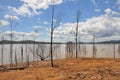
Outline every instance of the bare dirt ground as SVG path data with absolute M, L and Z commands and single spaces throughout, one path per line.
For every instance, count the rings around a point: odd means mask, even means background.
M 55 60 L 54 63 L 55 67 L 54 68 L 50 67 L 50 61 L 41 61 L 37 63 L 31 63 L 29 68 L 27 68 L 23 70 L 10 70 L 6 72 L 0 72 L 0 80 L 120 80 L 120 59 L 91 59 L 87 58 L 85 59 L 69 59 Z

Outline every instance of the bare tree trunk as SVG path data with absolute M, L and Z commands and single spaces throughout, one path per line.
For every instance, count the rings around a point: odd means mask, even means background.
M 120 44 L 118 44 L 118 54 L 120 57 Z
M 115 43 L 113 43 L 113 47 L 114 59 L 116 58 L 115 55 Z
M 35 60 L 35 41 L 34 39 L 33 48 L 33 63 Z
M 21 62 L 23 62 L 23 44 L 22 42 L 21 51 Z
M 95 33 L 93 36 L 93 58 L 97 57 L 96 56 L 96 52 L 95 41 Z
M 10 63 L 12 67 L 13 61 L 12 63 L 13 55 L 13 45 L 11 41 L 10 48 Z
M 78 39 L 77 41 L 78 37 L 78 32 L 79 20 L 79 11 L 78 9 L 77 16 L 77 20 L 76 33 L 76 40 L 75 38 L 76 42 L 76 59 L 78 56 L 78 49 L 77 51 L 78 47 L 78 43 L 77 45 Z
M 51 66 L 53 67 L 54 66 L 53 63 L 53 48 L 52 50 L 53 46 L 53 31 L 51 30 L 52 31 L 51 34 L 51 48 L 50 46 L 51 50 Z
M 50 46 L 51 56 L 51 66 L 54 67 L 53 62 L 53 48 L 52 50 L 53 46 L 53 32 L 54 24 L 53 26 L 54 20 L 53 22 L 54 16 L 54 5 L 53 3 L 52 10 L 52 17 L 51 30 L 51 42 Z
M 29 56 L 27 50 L 28 48 L 26 43 L 26 53 L 25 51 L 26 55 L 27 66 L 29 66 Z
M 15 50 L 15 60 L 16 68 L 18 66 L 17 61 L 16 49 Z
M 3 65 L 3 58 L 4 48 L 3 41 L 2 39 L 1 50 L 1 65 Z

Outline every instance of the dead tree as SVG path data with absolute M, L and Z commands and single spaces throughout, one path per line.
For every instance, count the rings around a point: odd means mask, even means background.
M 11 41 L 10 46 L 10 63 L 12 66 L 13 62 L 12 59 L 13 61 L 13 39 L 14 35 L 13 31 L 15 30 L 18 18 L 18 17 L 11 15 L 7 15 L 6 18 L 8 19 L 10 26 L 10 36 L 9 34 L 10 38 L 10 43 Z
M 78 9 L 77 15 L 76 22 L 77 20 L 76 31 L 76 36 L 75 34 L 76 38 L 75 41 L 76 39 L 76 59 L 78 56 L 78 42 L 77 44 L 78 40 L 78 33 L 79 21 L 80 13 Z
M 4 35 L 2 33 L 1 38 L 1 65 L 3 65 L 3 57 L 4 55 L 3 56 L 4 50 L 4 42 L 3 44 L 4 40 Z
M 86 56 L 87 51 L 86 47 L 86 43 L 84 43 L 83 42 L 82 47 L 83 56 Z
M 23 62 L 23 61 L 24 53 L 23 55 L 24 50 L 23 46 L 24 38 L 25 35 L 24 34 L 20 35 L 22 36 L 22 40 L 21 51 L 21 62 Z
M 120 44 L 118 44 L 118 54 L 120 57 Z
M 53 0 L 52 4 L 53 2 L 52 9 L 52 14 L 51 27 L 51 40 L 50 47 L 51 59 L 51 66 L 54 67 L 53 62 L 53 33 L 55 28 L 58 27 L 61 20 L 61 17 L 59 16 L 57 21 L 56 22 L 55 26 L 54 23 L 54 8 L 55 8 L 54 4 L 54 0 Z
M 68 42 L 66 46 L 66 50 L 67 54 L 66 52 L 66 58 L 73 58 L 74 56 L 74 54 L 75 46 L 73 42 Z
M 96 58 L 96 52 L 97 50 L 95 46 L 95 41 L 96 37 L 94 33 L 93 38 L 93 58 Z
M 38 45 L 38 46 L 36 50 L 36 56 L 38 59 L 39 57 L 41 61 L 42 61 L 48 58 L 49 56 L 50 58 L 49 48 L 47 44 L 43 43 L 39 44 Z
M 57 60 L 58 57 L 58 53 L 59 51 L 57 50 L 60 50 L 60 44 L 54 44 L 53 47 L 53 53 L 55 56 Z
M 79 58 L 81 54 L 81 43 L 79 43 L 78 46 Z
M 35 53 L 36 49 L 36 45 L 35 42 L 36 44 L 36 39 L 37 35 L 36 35 L 38 32 L 38 28 L 34 28 L 33 41 L 33 61 L 35 61 L 35 55 L 36 51 Z
M 17 59 L 17 57 L 16 52 L 17 52 L 15 48 L 15 60 L 16 68 L 18 66 Z
M 115 53 L 115 43 L 113 41 L 113 48 L 114 60 L 116 58 Z
M 26 52 L 25 50 L 26 58 L 27 66 L 29 66 L 29 57 L 28 50 L 28 46 L 26 42 Z

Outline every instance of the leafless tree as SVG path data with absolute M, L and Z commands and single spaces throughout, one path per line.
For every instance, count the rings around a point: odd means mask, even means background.
M 113 48 L 114 60 L 116 58 L 115 53 L 115 43 L 113 41 Z
M 78 50 L 77 50 L 79 53 L 78 52 L 79 56 L 78 54 L 79 58 L 81 54 L 81 43 L 79 43 L 78 46 Z
M 33 61 L 35 61 L 35 55 L 36 51 L 35 53 L 36 49 L 36 44 L 35 44 L 38 31 L 39 28 L 37 26 L 35 29 L 34 27 L 34 31 L 33 34 L 34 32 L 33 37 Z
M 67 50 L 66 57 L 67 58 L 73 58 L 74 56 L 75 44 L 72 42 L 68 42 L 66 46 L 66 52 Z
M 59 52 L 60 48 L 60 44 L 54 44 L 53 47 L 53 54 L 55 55 L 56 59 L 60 56 L 58 54 L 60 51 Z
M 78 9 L 77 15 L 76 22 L 77 20 L 76 31 L 76 36 L 75 34 L 76 38 L 76 40 L 75 38 L 76 42 L 76 59 L 78 56 L 78 33 L 79 21 L 80 13 Z
M 55 24 L 54 26 L 54 11 L 55 5 L 54 4 L 54 0 L 51 2 L 53 3 L 52 8 L 52 14 L 51 27 L 51 42 L 50 47 L 51 59 L 51 66 L 54 67 L 53 62 L 53 33 L 55 28 L 58 27 L 61 20 L 61 16 L 59 17 L 58 18 L 58 19 Z
M 22 40 L 21 51 L 21 62 L 23 62 L 23 56 L 24 58 L 23 51 L 24 53 L 23 43 L 25 34 L 20 35 L 22 36 Z
M 15 48 L 15 60 L 16 68 L 18 64 L 17 63 L 17 56 L 16 52 L 17 52 Z
M 86 56 L 87 51 L 86 47 L 86 43 L 82 44 L 82 50 L 83 56 Z
M 26 52 L 25 50 L 26 56 L 27 66 L 29 66 L 29 59 L 28 48 L 28 44 L 26 44 Z
M 0 27 L 1 40 L 1 65 L 3 65 L 3 58 L 4 54 L 3 56 L 4 50 L 4 39 L 5 39 L 3 27 L 2 29 L 1 25 L 2 23 L 0 21 L 0 25 L 1 29 Z
M 3 65 L 3 57 L 4 55 L 3 56 L 4 50 L 4 46 L 3 41 L 4 43 L 4 36 L 2 32 L 1 35 L 2 33 L 1 38 L 1 65 Z
M 36 56 L 38 59 L 39 57 L 41 61 L 45 60 L 46 58 L 50 57 L 49 50 L 49 48 L 47 44 L 43 43 L 39 44 L 38 45 L 38 46 L 36 50 Z
M 13 42 L 14 32 L 13 31 L 15 30 L 17 22 L 18 22 L 18 17 L 11 15 L 7 15 L 6 18 L 8 19 L 10 26 L 10 36 L 9 34 L 11 42 L 10 45 L 10 62 L 11 66 L 13 63 L 12 58 L 13 60 Z
M 93 35 L 93 58 L 96 58 L 96 52 L 97 50 L 95 44 L 96 35 L 94 33 Z
M 120 44 L 118 44 L 118 53 L 120 56 Z

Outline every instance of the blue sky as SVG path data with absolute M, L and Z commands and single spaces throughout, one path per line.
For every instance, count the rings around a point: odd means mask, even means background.
M 79 34 L 80 40 L 88 41 L 91 40 L 93 35 L 87 35 L 90 34 L 96 34 L 96 38 L 99 40 L 107 40 L 120 39 L 120 36 L 118 35 L 120 32 L 120 0 L 54 0 L 55 8 L 55 13 L 54 18 L 56 22 L 56 18 L 60 15 L 62 16 L 62 19 L 59 26 L 55 29 L 54 33 L 54 37 L 58 38 L 66 40 L 74 40 L 74 36 L 71 37 L 71 35 L 75 35 L 74 34 L 70 34 L 73 30 L 73 33 L 76 25 L 76 16 L 78 8 L 80 11 L 79 30 Z M 37 37 L 37 40 L 45 41 L 49 41 L 50 36 L 49 32 L 51 25 L 51 4 L 52 6 L 51 0 L 0 0 L 0 24 L 1 22 L 0 27 L 5 30 L 4 31 L 5 35 L 8 40 L 9 36 L 6 36 L 6 34 L 10 34 L 10 23 L 7 18 L 9 18 L 11 15 L 15 17 L 13 18 L 18 20 L 14 20 L 17 21 L 16 29 L 13 31 L 16 35 L 17 36 L 21 36 L 21 34 L 25 34 L 27 39 L 32 39 L 30 36 L 32 35 Z M 34 32 L 35 29 L 38 29 L 38 33 Z M 7 17 L 4 16 L 8 15 L 7 16 Z M 112 33 L 114 34 L 109 34 Z

